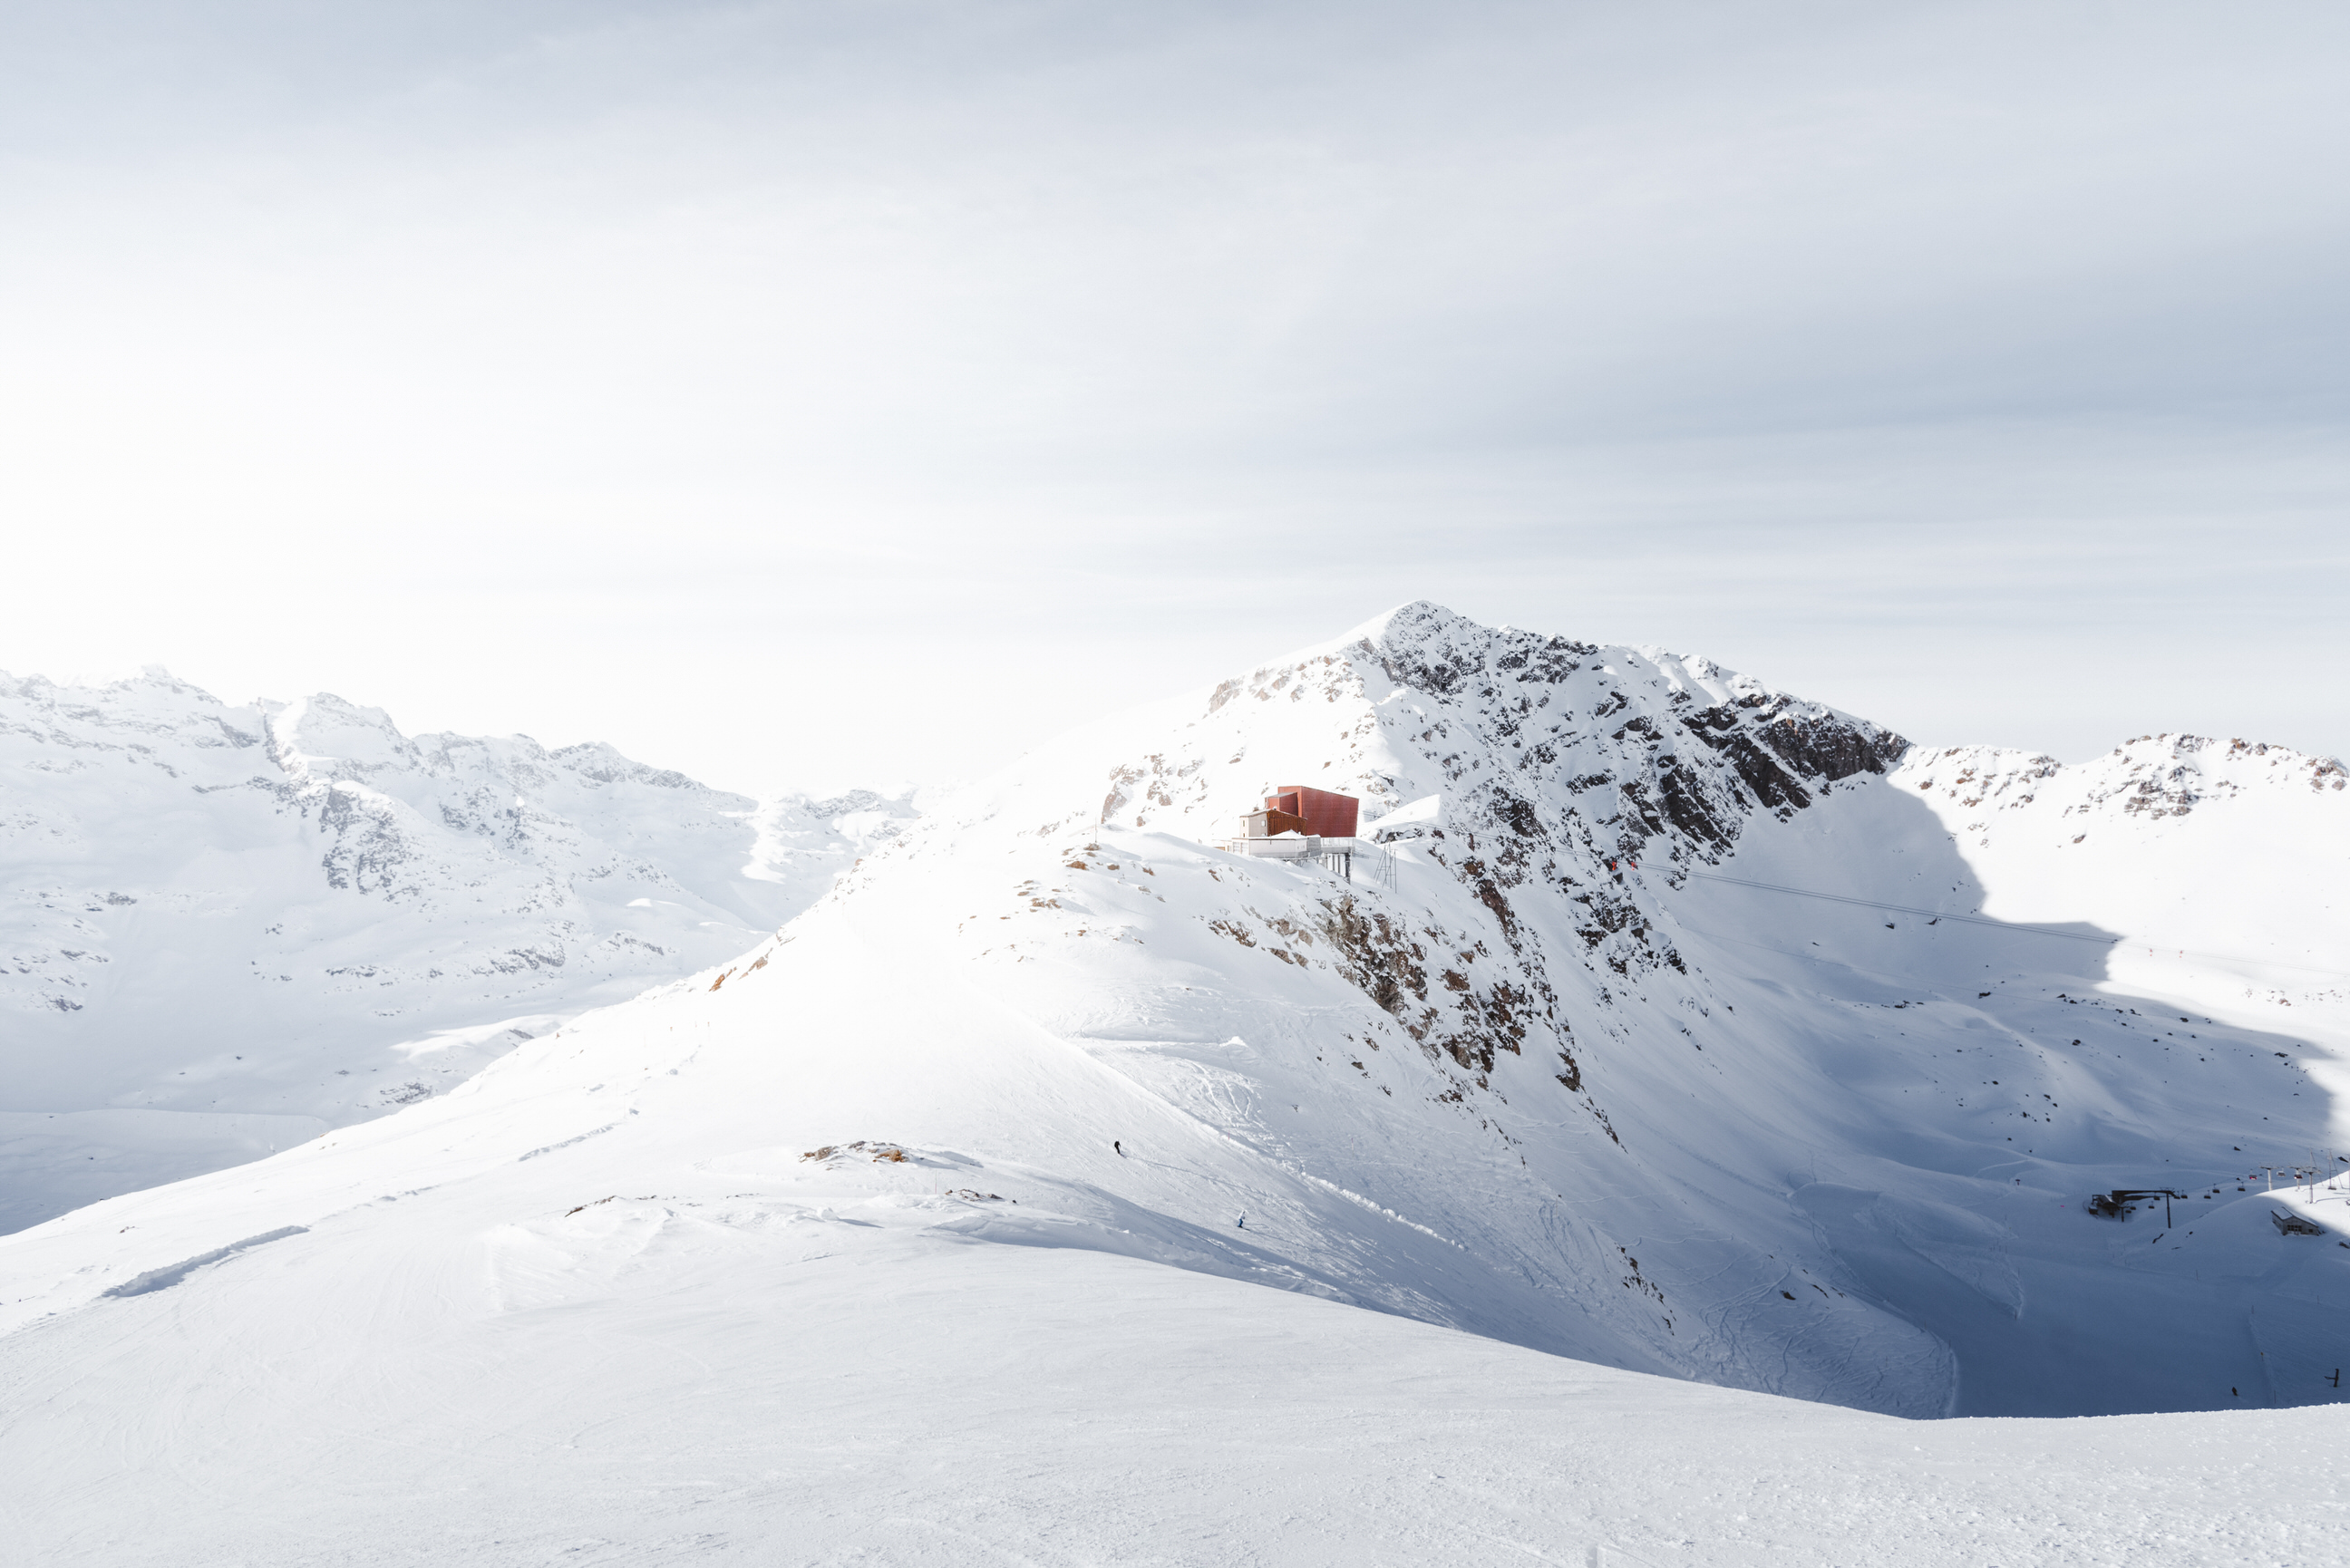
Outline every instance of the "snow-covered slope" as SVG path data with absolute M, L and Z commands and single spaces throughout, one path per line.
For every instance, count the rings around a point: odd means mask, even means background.
M 2011 920 L 2084 919 L 2132 940 L 2116 945 L 2114 976 L 2213 1006 L 2334 1008 L 2350 992 L 2350 958 L 2340 942 L 2350 880 L 2350 774 L 2338 761 L 2252 742 L 2168 734 L 2137 738 L 2101 758 L 2068 768 L 2047 757 L 1977 747 L 1917 753 L 1897 778 L 1930 807 L 1994 898 L 1988 912 Z M 2262 1014 L 2289 1028 L 2289 1013 Z
M 151 1520 L 199 1518 L 264 1562 L 362 1552 L 387 1499 L 466 1488 L 440 1515 L 484 1561 L 536 1561 L 569 1529 L 590 1554 L 804 1536 L 806 1557 L 1245 1560 L 1251 1551 L 1309 1560 L 1571 1560 L 1600 1544 L 1639 1561 L 2199 1562 L 2259 1542 L 2281 1562 L 2316 1562 L 2340 1501 L 2324 1481 L 2210 1489 L 2306 1437 L 2301 1417 L 2223 1413 L 2066 1428 L 1965 1421 L 1932 1436 L 1854 1414 L 1566 1367 L 1533 1352 L 1899 1416 L 2204 1410 L 2333 1401 L 2327 1291 L 2350 1291 L 2340 1190 L 2272 1199 L 2230 1178 L 2327 1137 L 2342 1029 L 2321 987 L 2185 1002 L 2192 950 L 2124 981 L 2113 937 L 2152 938 L 2173 881 L 2251 850 L 2216 813 L 2165 817 L 2127 862 L 2137 889 L 2109 909 L 2016 847 L 2048 880 L 2020 924 L 1990 848 L 1935 815 L 1948 780 L 1881 730 L 1692 659 L 1487 628 L 1412 605 L 1331 644 L 1059 741 L 899 833 L 775 939 L 712 969 L 523 1044 L 452 1093 L 242 1168 L 108 1201 L 0 1242 L 0 1377 L 25 1422 L 6 1455 L 52 1499 L 35 1521 L 61 1560 L 105 1560 Z M 1361 793 L 1396 826 L 1393 878 L 1238 859 L 1208 843 L 1268 785 L 1304 783 Z M 2308 857 L 2251 871 L 2321 948 L 2341 927 Z M 2124 1184 L 2189 1191 L 2176 1231 L 2083 1214 L 2084 1193 Z M 2322 765 L 2290 774 L 2308 841 L 2344 844 L 2342 799 Z M 1216 1511 L 1261 1521 L 1277 1541 L 1219 1541 Z M 2272 1211 L 2310 1216 L 2321 1235 L 2282 1235 Z M 277 1480 L 298 1453 L 307 1503 Z M 545 1492 L 462 1480 L 538 1477 Z
M 11 1545 L 47 1568 L 237 1565 L 845 1564 L 1365 1568 L 1552 1563 L 1607 1568 L 2199 1568 L 2225 1563 L 2323 1568 L 2339 1560 L 2343 1488 L 2323 1459 L 2339 1423 L 2324 1409 L 1923 1424 L 1615 1371 L 1394 1317 L 1075 1245 L 996 1246 L 972 1231 L 993 1204 L 937 1195 L 940 1169 L 890 1167 L 900 1193 L 845 1204 L 839 1184 L 752 1179 L 603 1199 L 579 1149 L 532 1161 L 494 1203 L 405 1196 L 0 1341 Z
M 404 736 L 384 713 L 328 696 L 234 708 L 157 670 L 141 679 L 90 690 L 0 676 L 0 1230 L 11 1229 L 97 1198 L 260 1155 L 441 1091 L 560 1019 L 729 955 L 788 919 L 912 813 L 906 802 L 870 795 L 757 802 L 638 763 L 598 743 L 548 751 L 525 737 Z

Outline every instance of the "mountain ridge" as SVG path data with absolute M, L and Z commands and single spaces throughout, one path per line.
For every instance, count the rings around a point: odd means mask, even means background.
M 782 923 L 913 809 L 906 796 L 754 800 L 635 762 L 601 742 L 548 750 L 526 736 L 403 735 L 385 712 L 330 695 L 233 705 L 156 669 L 95 690 L 0 675 L 0 1012 L 11 1020 L 0 1050 L 0 1168 L 8 1178 L 0 1226 L 20 1225 L 88 1199 L 258 1155 L 450 1087 L 501 1052 L 578 1012 L 727 955 Z

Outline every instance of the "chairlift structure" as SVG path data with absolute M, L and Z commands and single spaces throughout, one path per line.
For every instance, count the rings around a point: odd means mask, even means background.
M 2106 1192 L 2092 1194 L 2085 1206 L 2088 1213 L 2098 1217 L 2126 1220 L 2134 1202 L 2161 1198 L 2165 1200 L 2166 1229 L 2172 1224 L 2171 1199 L 2185 1199 L 2189 1195 L 2166 1189 L 2118 1189 Z

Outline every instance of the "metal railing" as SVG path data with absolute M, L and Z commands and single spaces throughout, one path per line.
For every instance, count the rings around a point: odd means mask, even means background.
M 1396 885 L 1396 857 L 1390 849 L 1368 840 L 1285 834 L 1264 837 L 1237 836 L 1226 842 L 1230 851 L 1245 856 L 1293 862 L 1311 859 L 1352 883 L 1359 867 L 1366 881 L 1392 889 Z

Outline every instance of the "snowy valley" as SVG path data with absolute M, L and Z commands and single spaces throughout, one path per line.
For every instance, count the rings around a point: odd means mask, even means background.
M 549 751 L 525 737 L 405 736 L 382 711 L 327 696 L 234 707 L 161 670 L 91 690 L 0 676 L 0 1211 L 5 1231 L 98 1199 L 252 1158 L 449 1090 L 500 1054 L 577 1013 L 731 955 L 803 909 L 844 869 L 914 815 L 909 800 L 869 794 L 754 802 L 590 744 Z
M 54 1096 L 187 1114 L 216 1083 L 322 1133 L 236 1167 L 98 1202 L 0 1241 L 0 1450 L 45 1501 L 16 1518 L 49 1562 L 798 1561 L 810 1562 L 2322 1563 L 2344 1521 L 2338 1485 L 2290 1473 L 2290 1457 L 2333 1431 L 2350 1282 L 2343 1133 L 2350 796 L 2340 764 L 2250 742 L 2153 736 L 2076 766 L 2002 751 L 1933 749 L 1695 658 L 1486 627 L 1422 603 L 1198 691 L 1090 724 L 927 809 L 776 815 L 610 756 L 399 733 L 340 703 L 230 711 L 161 679 L 94 697 L 27 689 L 9 738 L 55 791 L 11 817 L 24 882 L 8 1071 Z M 1295 783 L 1359 796 L 1373 841 L 1351 870 L 1229 854 L 1237 815 Z M 2114 1220 L 2083 1203 L 2116 1187 L 2182 1194 Z M 368 1076 L 435 1091 L 389 1112 Z M 562 986 L 516 954 L 561 952 Z M 2262 1168 L 2314 1172 L 2272 1193 Z

